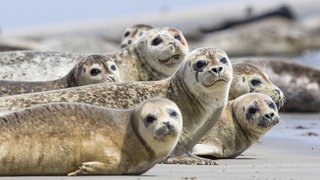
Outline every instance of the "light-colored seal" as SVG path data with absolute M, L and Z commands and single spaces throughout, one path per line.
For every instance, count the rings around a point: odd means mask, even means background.
M 44 92 L 4 97 L 0 98 L 0 112 L 3 113 L 19 109 L 37 104 L 42 104 L 50 102 L 61 102 L 65 101 L 74 102 L 79 102 L 115 108 L 126 108 L 134 106 L 144 100 L 157 96 L 166 97 L 172 100 L 177 104 L 181 111 L 184 119 L 183 131 L 177 147 L 176 154 L 181 154 L 191 150 L 192 148 L 211 127 L 215 124 L 227 102 L 229 90 L 232 79 L 232 65 L 226 53 L 220 49 L 208 48 L 200 48 L 191 52 L 178 69 L 173 76 L 163 80 L 146 82 L 105 83 Z
M 145 24 L 137 24 L 130 26 L 125 29 L 123 34 L 121 38 L 120 48 L 124 48 L 133 44 L 136 43 L 137 39 L 145 32 L 153 28 L 152 26 Z
M 0 146 L 1 152 L 0 157 L 0 175 L 67 175 L 119 174 L 142 174 L 164 159 L 175 147 L 179 139 L 182 129 L 182 116 L 180 110 L 174 102 L 164 98 L 153 98 L 142 103 L 135 108 L 124 110 L 111 109 L 79 103 L 51 103 L 28 108 L 0 117 L 1 131 Z
M 9 95 L 29 93 L 43 91 L 66 88 L 85 85 L 106 82 L 117 82 L 121 81 L 118 69 L 115 63 L 111 58 L 107 56 L 94 55 L 90 55 L 82 58 L 79 62 L 68 74 L 61 78 L 56 80 L 50 81 L 16 81 L 0 80 L 0 96 L 5 96 Z
M 252 64 L 243 62 L 239 62 L 237 63 L 233 63 L 233 78 L 229 93 L 229 100 L 233 100 L 242 95 L 253 92 L 266 94 L 270 96 L 277 105 L 279 108 L 283 106 L 285 99 L 284 101 L 284 96 L 282 91 L 275 85 L 273 83 L 269 78 L 267 74 L 264 72 L 258 67 Z
M 288 112 L 320 112 L 320 94 L 320 69 L 316 67 L 313 67 L 294 62 L 292 59 L 283 58 L 267 57 L 246 57 L 244 58 L 234 58 L 233 60 L 237 62 L 245 62 L 253 64 L 259 67 L 269 75 L 271 81 L 282 90 L 285 96 L 285 100 L 286 102 L 281 109 L 281 111 Z
M 158 80 L 166 78 L 172 75 L 177 69 L 180 64 L 185 58 L 189 51 L 187 42 L 180 30 L 173 28 L 166 28 L 154 28 L 147 31 L 136 41 L 136 43 L 121 50 L 110 54 L 115 60 L 116 63 L 120 70 L 121 75 L 125 81 L 134 81 L 141 80 L 145 81 L 150 80 Z
M 95 55 L 105 55 L 110 56 L 115 60 L 122 78 L 125 81 L 157 80 L 167 78 L 173 74 L 189 52 L 188 45 L 181 31 L 174 28 L 153 28 L 143 34 L 136 43 L 131 46 L 115 52 Z M 63 70 L 63 72 L 68 72 L 83 54 L 73 53 L 65 53 L 42 51 L 16 51 L 14 52 L 4 52 L 0 53 L 0 77 L 5 77 L 5 79 L 17 80 L 21 76 L 26 80 L 34 80 L 35 76 L 39 76 L 43 79 L 48 77 L 56 79 L 57 74 Z
M 235 158 L 255 143 L 268 131 L 278 123 L 280 119 L 276 105 L 268 95 L 259 93 L 249 93 L 241 96 L 231 101 L 229 101 L 219 120 L 215 125 L 201 140 L 193 149 L 193 153 L 196 155 L 214 159 L 217 158 Z

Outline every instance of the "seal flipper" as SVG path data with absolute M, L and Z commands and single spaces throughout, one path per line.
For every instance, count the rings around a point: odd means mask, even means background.
M 189 152 L 186 152 L 185 154 L 174 156 L 170 156 L 162 163 L 167 164 L 180 164 L 197 165 L 217 165 L 217 163 L 210 159 L 199 157 Z
M 221 157 L 222 155 L 222 147 L 220 147 L 220 148 L 214 145 L 206 144 L 197 144 L 193 147 L 192 152 L 193 154 L 197 156 L 206 156 Z
M 75 171 L 68 174 L 68 176 L 86 175 L 101 174 L 110 174 L 112 172 L 112 168 L 111 170 L 106 163 L 95 161 L 91 162 L 87 162 L 83 163 L 82 164 L 79 168 L 79 169 Z

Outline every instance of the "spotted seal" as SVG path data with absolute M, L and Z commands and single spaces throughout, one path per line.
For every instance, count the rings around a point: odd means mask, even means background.
M 182 129 L 182 116 L 180 110 L 174 102 L 164 98 L 153 98 L 143 102 L 135 108 L 120 110 L 107 108 L 80 103 L 50 103 L 20 110 L 16 112 L 0 117 L 1 131 L 0 146 L 1 152 L 0 159 L 0 175 L 83 175 L 106 174 L 142 174 L 164 159 L 175 147 L 179 139 Z
M 121 36 L 121 40 L 120 47 L 123 48 L 124 48 L 135 43 L 140 36 L 145 32 L 153 28 L 152 26 L 145 24 L 136 24 L 131 26 L 130 26 L 125 29 L 123 35 Z
M 0 112 L 3 113 L 19 109 L 37 104 L 66 101 L 73 102 L 82 102 L 90 104 L 112 107 L 113 108 L 127 108 L 135 105 L 146 99 L 156 96 L 166 97 L 172 100 L 177 104 L 181 111 L 184 119 L 183 131 L 177 147 L 172 157 L 177 157 L 186 152 L 191 151 L 192 148 L 211 127 L 215 124 L 227 102 L 229 90 L 232 79 L 232 65 L 227 55 L 223 50 L 212 48 L 199 48 L 190 52 L 186 59 L 182 63 L 176 72 L 170 77 L 164 80 L 147 82 L 143 81 L 137 82 L 113 83 L 107 83 L 84 86 L 45 92 L 3 97 L 0 100 Z M 188 157 L 178 160 L 179 163 L 190 162 Z
M 173 74 L 189 52 L 188 45 L 181 31 L 177 29 L 165 27 L 163 28 L 154 28 L 149 30 L 140 37 L 136 43 L 129 47 L 111 53 L 95 54 L 98 55 L 104 55 L 111 56 L 115 61 L 119 69 L 119 71 L 124 81 L 151 80 L 157 80 L 167 78 Z M 23 76 L 24 80 L 30 80 L 38 76 L 42 78 L 48 77 L 53 78 L 63 70 L 66 72 L 76 63 L 79 57 L 84 56 L 84 54 L 76 53 L 67 53 L 44 51 L 17 51 L 13 52 L 4 52 L 0 53 L 0 75 L 6 79 L 22 78 L 19 76 Z M 63 61 L 64 66 L 59 65 Z M 40 74 L 37 75 L 38 71 Z
M 82 58 L 79 62 L 68 74 L 61 78 L 56 80 L 50 81 L 16 81 L 0 80 L 0 96 L 5 96 L 9 95 L 29 93 L 42 91 L 46 91 L 56 89 L 66 88 L 85 85 L 97 83 L 108 82 L 117 82 L 121 81 L 118 69 L 114 62 L 109 56 L 90 55 Z
M 250 93 L 241 96 L 231 101 L 229 101 L 219 120 L 215 125 L 200 141 L 200 143 L 194 146 L 193 151 L 194 155 L 203 156 L 209 158 L 235 158 L 255 143 L 268 131 L 278 123 L 280 119 L 277 108 L 270 96 L 260 93 Z

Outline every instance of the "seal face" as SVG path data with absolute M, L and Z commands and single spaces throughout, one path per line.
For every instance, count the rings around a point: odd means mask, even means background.
M 137 39 L 145 32 L 153 28 L 152 26 L 145 24 L 137 24 L 130 26 L 126 28 L 121 38 L 120 48 L 124 48 L 133 44 L 136 43 Z
M 144 102 L 132 109 L 123 110 L 111 109 L 79 103 L 52 103 L 36 106 L 5 115 L 0 117 L 1 131 L 0 145 L 1 151 L 0 158 L 0 175 L 82 175 L 105 174 L 141 174 L 148 170 L 168 156 L 177 143 L 182 129 L 182 116 L 180 110 L 174 102 L 164 98 L 153 98 Z
M 69 73 L 62 78 L 50 81 L 14 81 L 0 80 L 0 96 L 4 96 L 18 94 L 28 93 L 58 89 L 85 85 L 106 82 L 117 82 L 121 81 L 119 76 L 119 72 L 117 67 L 113 59 L 108 56 L 90 55 L 85 57 L 81 57 L 80 60 Z
M 229 93 L 229 100 L 231 100 L 235 99 L 240 96 L 247 93 L 253 93 L 253 92 L 266 94 L 269 95 L 278 106 L 279 108 L 283 106 L 285 99 L 284 101 L 284 96 L 282 91 L 270 80 L 268 75 L 255 65 L 248 63 L 234 63 L 233 66 L 233 79 Z
M 181 63 L 185 58 L 189 50 L 187 42 L 184 36 L 180 30 L 173 28 L 154 28 L 148 31 L 147 31 L 138 39 L 136 44 L 137 48 L 137 53 L 141 59 L 142 65 L 147 67 L 151 73 L 155 71 L 160 73 L 158 75 L 152 74 L 155 76 L 162 76 L 167 77 L 172 75 L 176 70 Z
M 0 112 L 3 113 L 35 105 L 36 104 L 42 104 L 50 102 L 80 102 L 114 108 L 125 108 L 132 107 L 145 100 L 157 96 L 165 97 L 172 100 L 177 104 L 181 111 L 184 119 L 183 132 L 179 141 L 178 145 L 182 152 L 191 151 L 192 147 L 199 141 L 206 131 L 210 129 L 218 119 L 227 102 L 229 90 L 232 79 L 232 66 L 230 61 L 225 52 L 219 49 L 209 48 L 199 48 L 192 51 L 181 64 L 176 72 L 170 77 L 166 79 L 158 81 L 138 82 L 110 83 L 104 83 L 45 92 L 4 97 L 0 98 Z M 203 61 L 206 64 L 202 65 Z
M 193 153 L 197 155 L 212 158 L 235 158 L 250 147 L 250 146 L 258 141 L 262 136 L 279 122 L 280 118 L 278 114 L 278 110 L 274 102 L 268 95 L 259 93 L 251 93 L 240 96 L 234 100 L 229 101 L 219 120 L 216 124 L 201 140 L 193 149 Z

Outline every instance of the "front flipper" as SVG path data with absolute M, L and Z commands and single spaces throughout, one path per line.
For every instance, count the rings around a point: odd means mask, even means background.
M 107 164 L 100 162 L 84 162 L 86 163 L 82 163 L 82 164 L 79 168 L 79 169 L 75 171 L 68 174 L 68 176 L 86 175 L 104 174 L 113 174 L 110 171 L 110 170 L 107 165 Z
M 217 147 L 217 146 L 206 144 L 197 144 L 193 147 L 192 152 L 193 154 L 199 156 L 206 156 L 221 157 L 222 155 L 222 149 Z
M 164 161 L 163 163 L 166 164 L 179 164 L 196 165 L 217 165 L 217 163 L 210 159 L 202 158 L 194 155 L 189 152 L 186 153 L 181 155 L 175 156 L 171 156 Z

